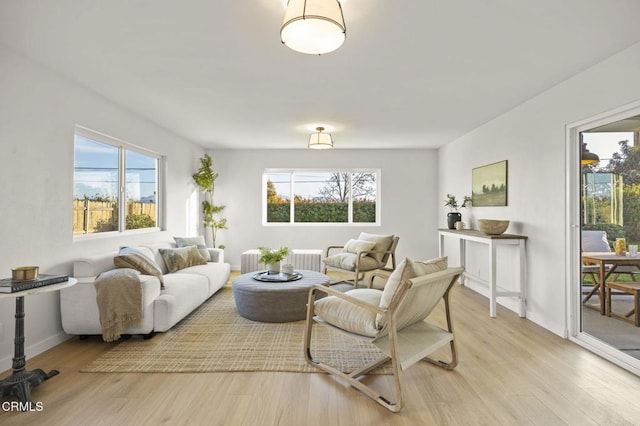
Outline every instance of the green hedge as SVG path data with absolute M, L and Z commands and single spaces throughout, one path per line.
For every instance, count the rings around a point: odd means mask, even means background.
M 305 202 L 295 204 L 295 223 L 348 223 L 348 203 Z M 375 202 L 369 201 L 353 203 L 353 221 L 359 223 L 374 223 L 376 216 L 376 206 Z M 290 222 L 290 208 L 289 204 L 271 203 L 267 203 L 267 223 L 286 223 Z

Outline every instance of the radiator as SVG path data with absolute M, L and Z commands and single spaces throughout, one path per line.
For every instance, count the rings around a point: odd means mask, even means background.
M 293 264 L 295 270 L 308 270 L 321 272 L 322 268 L 322 264 L 321 260 L 322 256 L 322 250 L 314 249 L 293 249 L 290 254 L 282 263 L 289 263 Z M 266 266 L 257 262 L 260 256 L 259 250 L 255 249 L 242 252 L 241 259 L 241 274 L 253 272 L 262 270 L 266 270 Z

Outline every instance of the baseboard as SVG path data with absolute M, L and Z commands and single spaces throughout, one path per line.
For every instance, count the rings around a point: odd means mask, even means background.
M 25 347 L 25 353 L 27 361 L 27 369 L 39 368 L 36 366 L 29 365 L 29 359 L 38 355 L 60 344 L 73 337 L 63 332 L 60 332 L 50 337 Z M 13 354 L 4 358 L 0 359 L 0 371 L 5 371 L 11 369 L 12 367 Z

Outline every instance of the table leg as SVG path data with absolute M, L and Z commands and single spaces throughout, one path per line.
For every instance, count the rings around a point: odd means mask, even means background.
M 526 259 L 525 240 L 520 240 L 519 245 L 519 266 L 520 272 L 519 276 L 520 300 L 520 317 L 526 317 L 526 297 L 527 293 L 526 278 Z
M 496 317 L 496 302 L 497 294 L 496 271 L 496 247 L 492 240 L 489 245 L 489 279 L 490 313 L 490 317 Z
M 606 315 L 606 307 L 605 282 L 606 278 L 605 273 L 605 266 L 604 261 L 600 261 L 599 270 L 599 289 L 600 303 L 601 301 L 600 307 L 600 311 L 601 315 Z
M 14 348 L 14 355 L 12 365 L 13 370 L 12 374 L 0 382 L 0 396 L 14 396 L 23 403 L 31 402 L 31 390 L 46 380 L 58 374 L 57 369 L 47 373 L 40 369 L 29 371 L 25 371 L 26 359 L 24 352 L 24 319 L 25 315 L 24 306 L 24 296 L 16 297 L 15 329 Z
M 466 240 L 462 239 L 459 239 L 459 250 L 460 266 L 461 266 L 466 269 Z M 464 285 L 466 280 L 465 277 L 464 272 L 460 277 L 459 279 L 461 284 Z

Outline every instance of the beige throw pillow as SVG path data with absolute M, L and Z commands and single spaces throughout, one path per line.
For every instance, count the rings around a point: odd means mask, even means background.
M 193 266 L 206 264 L 207 262 L 201 254 L 196 246 L 189 246 L 189 247 L 170 249 L 159 248 L 159 251 L 170 273 L 178 270 Z
M 345 245 L 342 252 L 347 252 L 351 253 L 358 254 L 363 251 L 368 251 L 374 248 L 376 243 L 372 241 L 359 240 L 355 239 L 350 239 Z
M 425 261 L 414 261 L 408 258 L 404 259 L 391 274 L 385 285 L 379 306 L 384 309 L 388 308 L 401 283 L 413 278 L 424 275 L 441 271 L 446 270 L 448 266 L 448 259 L 447 256 Z M 385 324 L 382 324 L 382 316 L 378 314 L 377 321 L 378 327 L 380 328 Z
M 362 240 L 367 241 L 374 242 L 375 244 L 372 250 L 383 252 L 389 249 L 393 241 L 394 235 L 385 235 L 371 234 L 363 232 L 359 235 L 358 240 Z M 369 254 L 369 256 L 374 257 L 378 262 L 382 262 L 382 260 L 385 254 L 383 253 L 377 253 L 375 254 Z
M 156 276 L 159 280 L 161 284 L 161 288 L 164 288 L 163 277 L 162 271 L 152 258 L 151 258 L 140 250 L 132 247 L 121 247 L 117 256 L 114 257 L 113 262 L 117 268 L 130 268 L 138 271 L 142 274 Z
M 204 237 L 202 236 L 195 237 L 173 237 L 177 247 L 180 248 L 192 246 L 196 246 L 201 254 L 207 262 L 211 261 L 211 257 L 209 252 L 207 249 Z

